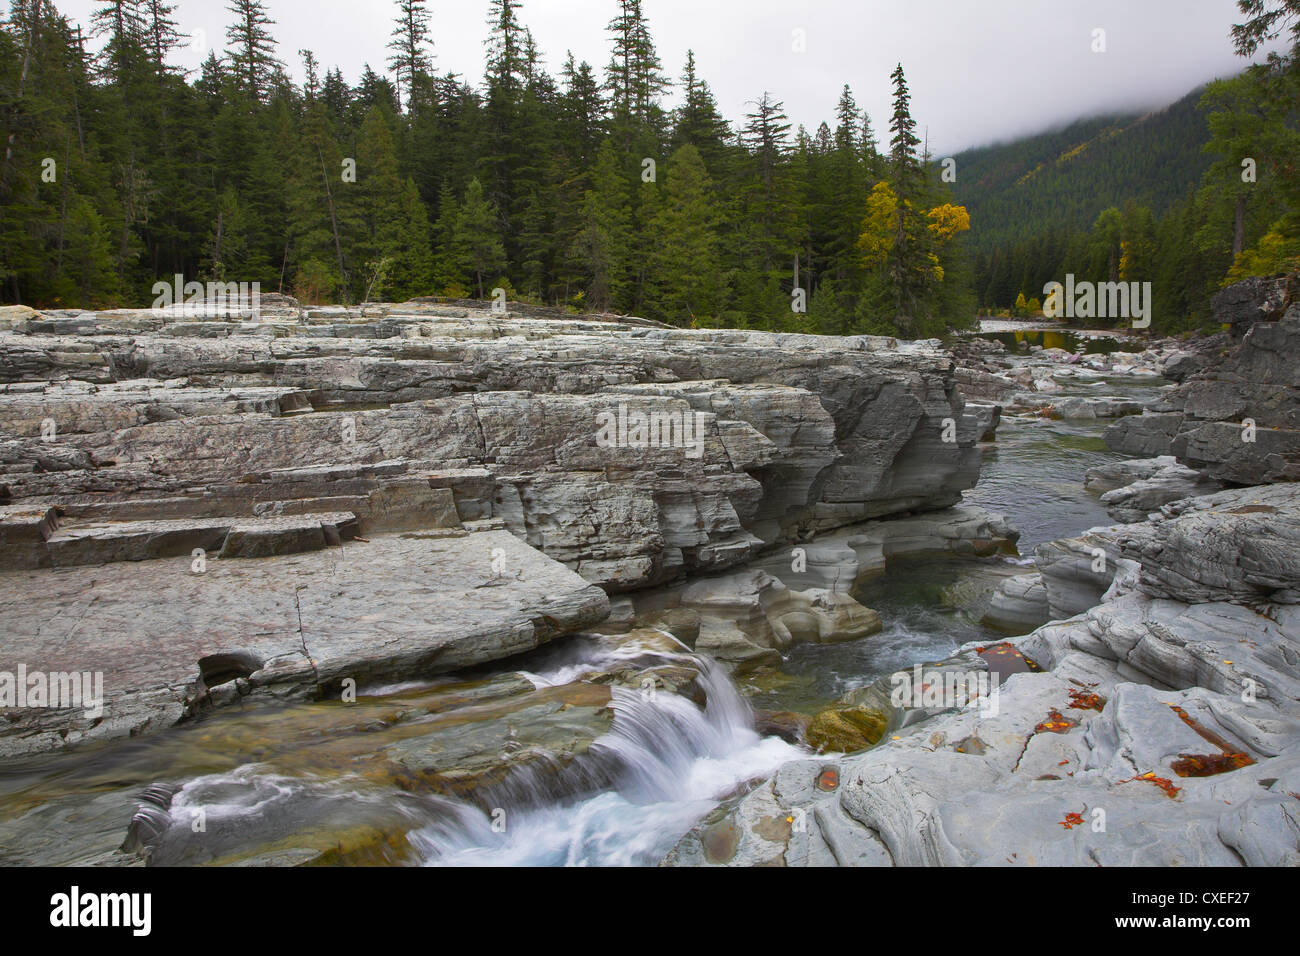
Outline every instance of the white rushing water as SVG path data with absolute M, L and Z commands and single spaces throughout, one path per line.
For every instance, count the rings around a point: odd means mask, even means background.
M 805 752 L 776 738 L 763 738 L 753 729 L 751 710 L 720 666 L 696 657 L 691 664 L 701 670 L 708 703 L 703 712 L 687 699 L 662 692 L 652 696 L 618 687 L 613 688 L 614 719 L 611 731 L 591 746 L 594 755 L 612 767 L 614 787 L 594 795 L 557 804 L 520 809 L 499 808 L 495 825 L 488 814 L 458 814 L 458 827 L 441 822 L 415 830 L 407 836 L 428 864 L 457 866 L 654 865 L 684 833 L 720 799 L 747 780 L 768 775 L 784 762 Z

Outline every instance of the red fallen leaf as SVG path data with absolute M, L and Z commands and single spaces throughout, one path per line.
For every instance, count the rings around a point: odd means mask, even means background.
M 1067 829 L 1071 829 L 1075 826 L 1081 825 L 1085 822 L 1082 813 L 1067 812 L 1063 821 L 1057 823 Z M 1083 811 L 1086 812 L 1086 804 Z
M 1066 760 L 1059 761 L 1058 766 L 1064 766 L 1068 764 L 1070 760 L 1066 759 Z
M 1056 733 L 1065 733 L 1074 727 L 1078 726 L 1078 721 L 1074 720 L 1063 715 L 1053 707 L 1046 721 L 1035 726 L 1035 733 L 1049 732 Z
M 822 771 L 816 779 L 816 784 L 817 788 L 823 791 L 832 791 L 838 788 L 839 784 L 839 778 L 838 771 L 833 768 L 827 768 Z
M 1151 783 L 1157 786 L 1164 791 L 1166 795 L 1172 799 L 1181 791 L 1181 788 L 1174 786 L 1171 780 L 1157 776 L 1152 772 L 1148 772 L 1119 782 L 1143 781 Z
M 1180 759 L 1172 763 L 1171 767 L 1179 777 L 1204 777 L 1228 772 L 1256 763 L 1251 757 L 1242 753 L 1224 753 L 1211 755 L 1199 755 L 1179 754 Z
M 1101 711 L 1105 704 L 1105 699 L 1094 693 L 1085 693 L 1071 688 L 1069 692 L 1070 700 L 1070 707 L 1076 709 L 1088 709 Z

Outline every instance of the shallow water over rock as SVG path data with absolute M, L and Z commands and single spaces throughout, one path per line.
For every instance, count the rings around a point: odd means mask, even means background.
M 1028 559 L 1005 555 L 895 559 L 883 575 L 858 583 L 851 596 L 883 619 L 882 632 L 849 642 L 795 644 L 780 662 L 731 677 L 724 668 L 650 626 L 621 635 L 579 635 L 501 664 L 422 684 L 362 687 L 356 702 L 247 703 L 152 737 L 90 745 L 76 751 L 7 762 L 0 771 L 0 863 L 202 864 L 653 865 L 709 810 L 810 749 L 756 732 L 753 709 L 810 715 L 845 693 L 916 662 L 941 660 L 966 643 L 1001 638 L 978 621 L 997 582 L 1024 569 Z M 1094 495 L 1084 490 L 1084 471 L 1118 459 L 1101 441 L 1102 421 L 1059 421 L 1031 415 L 1003 417 L 995 445 L 987 445 L 982 479 L 965 501 L 1006 515 L 1021 531 L 1019 551 L 1111 521 Z M 1109 393 L 1150 400 L 1154 386 L 1125 380 L 1107 383 Z M 1063 387 L 1061 395 L 1089 395 L 1094 386 L 1083 383 Z

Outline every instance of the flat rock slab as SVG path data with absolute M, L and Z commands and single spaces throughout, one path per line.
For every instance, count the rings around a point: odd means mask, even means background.
M 0 710 L 0 757 L 59 748 L 87 739 L 132 735 L 171 726 L 186 715 L 253 695 L 308 697 L 338 694 L 349 677 L 358 683 L 417 679 L 507 657 L 602 620 L 609 612 L 605 593 L 503 530 L 460 535 L 443 531 L 392 535 L 321 551 L 252 560 L 208 559 L 203 572 L 196 572 L 189 556 L 99 567 L 0 573 L 0 616 L 5 622 L 0 671 L 103 673 L 103 714 L 89 717 L 86 708 L 29 707 Z

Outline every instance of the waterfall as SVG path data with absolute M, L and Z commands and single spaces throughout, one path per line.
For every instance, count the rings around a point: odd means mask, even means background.
M 455 829 L 444 821 L 412 831 L 407 838 L 428 865 L 654 865 L 692 825 L 726 795 L 751 780 L 767 776 L 784 762 L 802 755 L 802 750 L 776 738 L 763 738 L 753 729 L 750 709 L 726 673 L 713 661 L 691 656 L 691 665 L 699 670 L 708 701 L 704 711 L 682 697 L 662 692 L 654 695 L 613 687 L 614 720 L 610 731 L 592 745 L 586 766 L 598 765 L 609 779 L 603 792 L 556 803 L 527 798 L 522 786 L 513 793 L 526 796 L 516 806 L 504 805 L 479 814 L 470 825 Z

